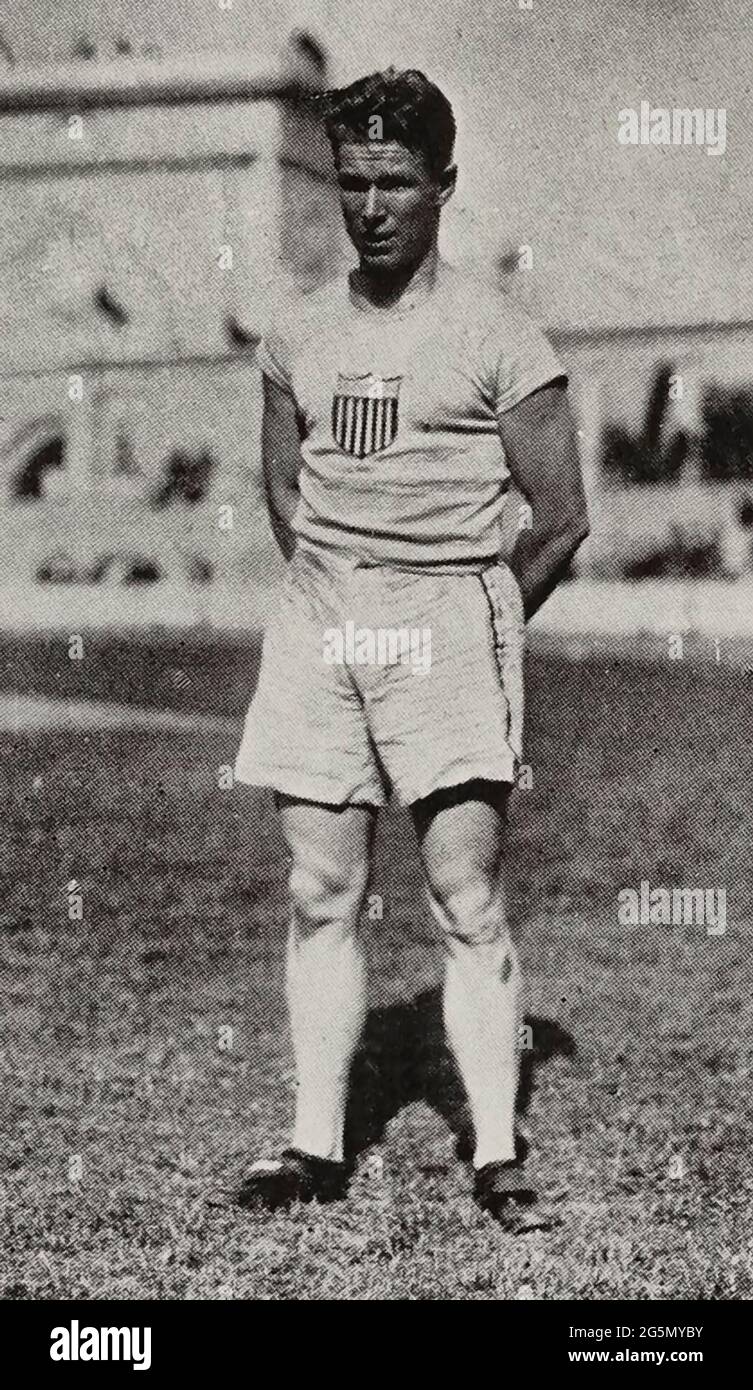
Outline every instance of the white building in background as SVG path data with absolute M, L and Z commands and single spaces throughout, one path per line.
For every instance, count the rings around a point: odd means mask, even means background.
M 259 379 L 251 354 L 274 301 L 312 286 L 331 274 L 341 249 L 340 217 L 331 190 L 331 160 L 324 135 L 299 102 L 301 92 L 319 89 L 325 79 L 324 57 L 307 35 L 297 35 L 280 57 L 219 55 L 175 62 L 122 60 L 103 66 L 85 61 L 30 71 L 11 68 L 0 83 L 0 167 L 4 215 L 0 224 L 0 374 L 4 404 L 0 428 L 0 505 L 12 538 L 3 563 L 33 575 L 42 551 L 87 554 L 104 544 L 116 552 L 140 534 L 148 547 L 165 546 L 165 531 L 195 530 L 194 545 L 217 549 L 202 505 L 178 527 L 149 508 L 174 450 L 212 458 L 212 503 L 237 507 L 238 530 L 261 545 L 258 476 Z M 33 477 L 36 459 L 46 476 Z
M 63 555 L 84 575 L 96 571 L 103 548 L 114 554 L 135 544 L 179 571 L 187 555 L 209 555 L 216 574 L 258 573 L 261 564 L 272 563 L 258 480 L 259 381 L 251 353 L 233 346 L 244 334 L 251 348 L 275 302 L 323 280 L 344 264 L 345 249 L 324 135 L 298 109 L 280 99 L 291 80 L 316 87 L 326 79 L 317 45 L 303 35 L 278 58 L 270 52 L 202 54 L 200 60 L 121 57 L 105 64 L 87 61 L 26 71 L 8 64 L 0 77 L 0 288 L 2 411 L 0 422 L 0 507 L 10 542 L 2 559 L 10 573 L 33 576 L 47 556 Z M 598 469 L 606 422 L 639 425 L 658 364 L 668 363 L 683 383 L 671 410 L 676 422 L 697 433 L 702 393 L 710 381 L 744 387 L 753 380 L 753 324 L 743 320 L 727 324 L 681 324 L 665 327 L 548 324 L 571 373 L 594 527 L 579 563 L 594 572 L 661 541 L 673 516 L 702 539 L 727 525 L 734 501 L 729 489 L 689 487 L 629 491 L 608 485 Z M 151 505 L 174 451 L 210 457 L 215 465 L 206 499 L 177 513 Z M 468 260 L 471 247 L 495 276 L 496 226 L 461 202 L 447 227 L 446 248 L 453 259 Z M 547 303 L 539 276 L 522 269 L 506 275 L 506 288 L 541 315 Z M 30 457 L 49 465 L 37 501 L 16 497 Z M 595 243 L 596 275 L 609 286 L 612 262 Z M 232 535 L 218 533 L 218 507 L 233 509 Z

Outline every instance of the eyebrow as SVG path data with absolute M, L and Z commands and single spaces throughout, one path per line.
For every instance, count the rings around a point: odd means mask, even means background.
M 340 169 L 337 174 L 339 179 L 369 183 L 384 180 L 395 180 L 404 181 L 413 179 L 417 177 L 415 170 L 402 169 L 375 171 L 366 170 L 358 171 L 349 171 Z

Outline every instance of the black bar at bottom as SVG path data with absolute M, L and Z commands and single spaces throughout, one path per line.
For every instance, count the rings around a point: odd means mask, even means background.
M 290 1381 L 299 1358 L 302 1373 L 308 1381 L 317 1364 L 335 1366 L 339 1355 L 349 1378 L 359 1373 L 347 1348 L 355 1329 L 350 1321 L 328 1324 L 325 1310 L 300 1302 L 295 1309 L 260 1300 L 256 1302 L 175 1303 L 110 1301 L 3 1304 L 0 1308 L 0 1337 L 8 1355 L 11 1346 L 25 1372 L 49 1384 L 72 1375 L 79 1381 L 139 1373 L 163 1384 L 184 1373 L 194 1382 L 203 1377 L 236 1376 L 241 1368 L 251 1381 L 274 1374 Z M 633 1367 L 643 1371 L 719 1369 L 738 1352 L 745 1361 L 748 1315 L 745 1303 L 632 1303 L 614 1301 L 601 1303 L 519 1301 L 471 1311 L 474 1321 L 492 1315 L 462 1344 L 447 1323 L 426 1325 L 413 1309 L 399 1351 L 383 1322 L 395 1318 L 395 1303 L 379 1310 L 379 1320 L 357 1332 L 361 1347 L 373 1357 L 376 1374 L 382 1355 L 398 1356 L 404 1375 L 410 1360 L 424 1372 L 435 1357 L 459 1352 L 469 1374 L 483 1338 L 485 1360 L 494 1346 L 500 1354 L 499 1377 L 503 1382 L 514 1363 L 528 1375 L 543 1370 L 578 1374 L 585 1368 Z

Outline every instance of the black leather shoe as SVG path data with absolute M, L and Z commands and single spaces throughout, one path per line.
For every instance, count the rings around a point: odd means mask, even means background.
M 511 1224 L 515 1224 L 517 1209 L 533 1205 L 536 1201 L 536 1192 L 526 1179 L 518 1159 L 509 1161 L 493 1161 L 476 1170 L 474 1180 L 474 1199 L 483 1210 L 487 1211 L 497 1220 L 504 1219 L 509 1216 Z
M 347 1188 L 348 1168 L 346 1163 L 323 1159 L 295 1148 L 288 1148 L 275 1160 L 260 1160 L 252 1166 L 237 1195 L 237 1202 L 245 1207 L 273 1210 L 287 1207 L 298 1201 L 307 1202 L 316 1200 L 322 1202 L 334 1201 L 345 1196 Z

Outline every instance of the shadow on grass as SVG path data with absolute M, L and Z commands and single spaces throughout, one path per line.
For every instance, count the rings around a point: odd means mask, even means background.
M 424 1101 L 441 1115 L 456 1138 L 456 1154 L 462 1160 L 471 1160 L 474 1146 L 474 1134 L 464 1087 L 444 1034 L 441 989 L 431 989 L 410 1000 L 371 1011 L 352 1067 L 346 1121 L 346 1154 L 352 1161 L 366 1148 L 381 1141 L 387 1126 L 403 1107 L 417 1101 Z M 517 1106 L 520 1115 L 526 1112 L 534 1088 L 537 1068 L 555 1055 L 572 1056 L 577 1052 L 574 1037 L 553 1020 L 526 1015 L 524 1022 L 532 1031 L 532 1047 L 521 1050 L 521 1067 Z

